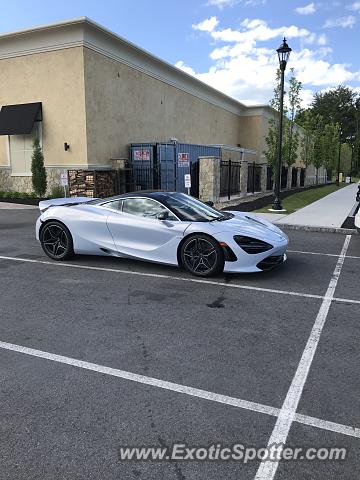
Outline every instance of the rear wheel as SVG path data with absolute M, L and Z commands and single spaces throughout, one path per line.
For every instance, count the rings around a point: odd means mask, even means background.
M 222 271 L 224 267 L 224 256 L 221 248 L 214 239 L 205 235 L 198 234 L 188 237 L 181 246 L 181 252 L 180 250 L 182 264 L 185 268 L 187 270 L 194 275 L 204 277 L 210 276 L 218 273 Z
M 40 239 L 41 245 L 44 251 L 51 259 L 59 261 L 69 259 L 74 255 L 72 238 L 70 232 L 66 226 L 60 222 L 56 221 L 50 221 L 44 225 L 40 233 Z

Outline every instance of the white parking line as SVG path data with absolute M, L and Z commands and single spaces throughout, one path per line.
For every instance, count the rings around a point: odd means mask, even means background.
M 188 277 L 183 277 L 161 274 L 157 274 L 109 268 L 80 265 L 75 264 L 63 263 L 17 257 L 0 256 L 0 260 L 5 260 L 28 263 L 42 264 L 51 266 L 99 271 L 121 274 L 150 277 L 153 278 L 168 279 L 178 281 L 212 285 L 236 289 L 238 289 L 276 294 L 293 296 L 298 297 L 318 299 L 323 300 L 326 296 L 321 295 L 298 292 L 274 289 L 244 285 L 230 283 L 199 279 Z M 360 300 L 337 298 L 337 302 L 360 304 Z
M 338 259 L 339 255 L 338 254 L 334 254 L 318 252 L 314 252 L 295 250 L 287 250 L 288 253 L 293 253 L 302 254 L 313 255 L 317 256 L 317 255 L 322 256 L 337 257 Z M 346 258 L 349 259 L 360 259 L 360 256 L 358 256 L 346 255 Z
M 279 409 L 269 406 L 207 391 L 146 376 L 87 362 L 73 358 L 55 354 L 5 342 L 0 342 L 0 348 L 36 357 L 41 358 L 87 370 L 97 372 L 131 381 L 164 389 L 179 393 L 212 401 L 256 412 L 262 413 L 273 416 L 278 416 Z
M 297 413 L 294 418 L 294 422 L 297 422 L 306 425 L 329 431 L 337 433 L 344 435 L 360 438 L 360 428 L 353 427 L 315 418 L 310 416 L 299 414 Z
M 280 409 L 275 407 L 232 397 L 163 380 L 109 367 L 88 362 L 77 359 L 56 354 L 6 342 L 0 342 L 0 349 L 6 350 L 48 360 L 78 368 L 119 378 L 175 392 L 234 407 L 275 417 L 279 417 Z M 300 414 L 296 414 L 293 421 L 309 426 L 334 432 L 353 437 L 360 438 L 360 428 L 353 427 L 331 422 Z
M 272 433 L 268 442 L 268 446 L 275 444 L 280 445 L 284 445 L 287 439 L 290 428 L 294 420 L 299 402 L 319 341 L 331 304 L 349 245 L 351 239 L 351 235 L 347 235 L 330 282 L 324 299 L 322 303 L 296 371 Z M 272 480 L 276 473 L 278 466 L 278 461 L 271 462 L 262 460 L 254 480 Z
M 165 279 L 170 279 L 179 281 L 212 285 L 248 290 L 258 291 L 277 294 L 319 299 L 323 299 L 323 295 L 318 295 L 305 293 L 258 287 L 245 285 L 233 284 L 209 280 L 198 279 L 189 277 L 181 277 L 163 274 L 156 274 L 144 272 L 130 271 L 128 270 L 98 267 L 56 262 L 47 261 L 15 257 L 0 256 L 0 260 L 5 260 L 22 262 L 44 264 L 59 267 L 75 268 L 89 270 L 102 271 L 114 273 Z

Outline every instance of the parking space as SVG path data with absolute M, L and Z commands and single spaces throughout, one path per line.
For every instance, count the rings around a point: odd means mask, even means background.
M 241 475 L 251 478 L 255 475 L 258 462 L 241 465 L 234 462 L 223 463 L 193 462 L 120 462 L 119 449 L 124 445 L 168 446 L 176 442 L 185 442 L 190 446 L 206 446 L 219 440 L 225 445 L 233 445 L 240 437 L 244 443 L 250 445 L 265 444 L 271 432 L 275 419 L 271 417 L 244 410 L 234 416 L 232 407 L 185 396 L 151 387 L 120 381 L 111 377 L 9 352 L 0 352 L 0 368 L 4 401 L 0 403 L 1 427 L 0 451 L 2 460 L 1 479 L 95 478 L 100 479 L 176 479 L 201 478 L 215 480 L 222 478 L 230 480 Z
M 331 478 L 353 479 L 356 465 L 353 455 L 360 442 L 358 351 L 360 304 L 358 282 L 360 238 L 336 234 L 291 231 L 288 261 L 274 271 L 247 275 L 223 275 L 207 280 L 197 279 L 178 269 L 106 257 L 77 257 L 66 264 L 50 262 L 34 239 L 34 224 L 37 214 L 34 210 L 0 211 L 0 274 L 1 308 L 0 333 L 0 369 L 4 402 L 0 406 L 2 421 L 2 454 L 5 478 L 56 478 L 59 472 L 66 478 L 93 478 L 190 479 L 314 479 Z M 203 447 L 219 442 L 224 445 L 241 444 L 264 447 L 279 431 L 286 445 L 323 447 L 345 445 L 350 453 L 346 461 L 308 461 L 280 462 L 267 474 L 258 460 L 247 463 L 218 461 L 119 461 L 119 446 L 169 446 L 177 442 Z M 287 408 L 290 420 L 283 415 Z
M 359 465 L 360 459 L 358 444 L 359 438 L 355 441 L 350 437 L 332 432 L 329 432 L 294 423 L 292 427 L 288 438 L 287 445 L 297 449 L 299 447 L 307 449 L 315 448 L 320 451 L 326 447 L 329 451 L 333 448 L 346 448 L 346 456 L 344 460 L 318 460 L 308 461 L 304 460 L 294 461 L 286 461 L 280 462 L 276 477 L 276 480 L 287 480 L 291 479 L 312 480 L 337 480 L 358 478 Z
M 308 415 L 347 425 L 359 425 L 360 390 L 359 352 L 358 347 L 360 340 L 359 317 L 359 306 L 333 303 L 327 319 L 326 326 L 322 335 L 304 391 L 299 405 L 298 412 Z
M 293 296 L 284 303 L 280 298 L 275 317 L 268 294 L 222 287 L 217 292 L 213 285 L 201 284 L 201 290 L 186 282 L 171 282 L 167 279 L 151 279 L 147 277 L 96 271 L 89 273 L 80 269 L 58 268 L 55 276 L 53 265 L 31 265 L 5 261 L 3 265 L 7 265 L 6 281 L 17 285 L 17 289 L 5 298 L 2 306 L 4 319 L 0 326 L 0 338 L 14 343 L 106 365 L 161 378 L 171 381 L 254 401 L 280 407 L 299 360 L 321 301 Z M 17 303 L 18 291 L 23 291 L 21 304 Z M 0 289 L 6 288 L 5 280 L 0 280 Z M 34 336 L 34 323 L 38 327 Z M 37 277 L 41 282 L 32 282 Z M 261 357 L 267 361 L 258 362 Z
M 359 275 L 360 263 L 360 256 L 357 258 L 346 258 L 344 262 L 343 271 L 338 283 L 337 294 L 336 296 L 347 298 L 355 299 L 360 301 Z M 357 236 L 352 243 L 356 246 L 351 250 L 356 252 L 357 243 L 360 243 L 360 236 Z

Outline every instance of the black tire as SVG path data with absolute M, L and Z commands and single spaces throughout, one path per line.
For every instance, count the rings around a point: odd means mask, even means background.
M 224 265 L 224 255 L 222 250 L 216 240 L 211 237 L 204 234 L 195 234 L 188 237 L 181 246 L 180 255 L 182 266 L 193 275 L 202 277 L 206 277 L 217 274 L 223 271 Z
M 66 260 L 72 257 L 74 254 L 72 237 L 70 232 L 66 226 L 60 222 L 54 220 L 48 222 L 41 228 L 40 235 L 40 240 L 43 250 L 47 256 L 54 260 L 59 261 Z

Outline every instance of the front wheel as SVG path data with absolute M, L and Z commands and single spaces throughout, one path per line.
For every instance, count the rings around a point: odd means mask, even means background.
M 74 254 L 71 234 L 67 227 L 58 221 L 50 221 L 40 230 L 40 239 L 41 245 L 44 251 L 51 259 L 59 261 L 71 258 Z
M 207 277 L 221 272 L 224 267 L 224 256 L 221 248 L 214 239 L 205 235 L 197 234 L 191 236 L 185 240 L 181 247 L 181 252 L 180 250 L 182 264 L 185 268 L 187 270 L 194 275 L 203 277 Z

